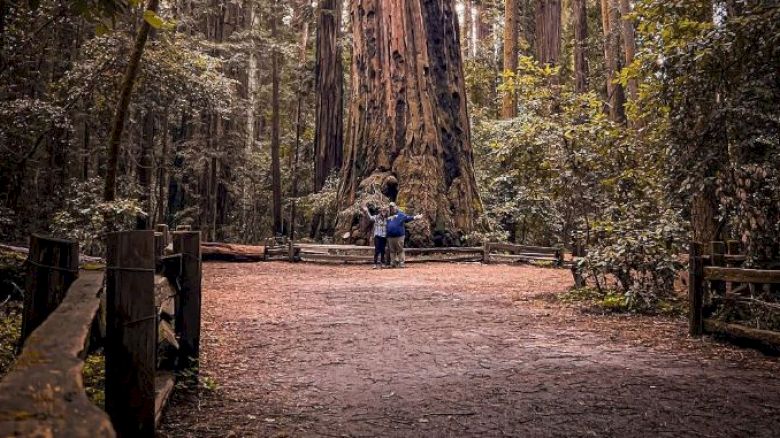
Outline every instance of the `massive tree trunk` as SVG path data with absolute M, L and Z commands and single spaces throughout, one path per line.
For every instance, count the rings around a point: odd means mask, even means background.
M 280 150 L 280 92 L 279 51 L 275 46 L 271 53 L 272 85 L 272 117 L 271 140 L 272 178 L 272 188 L 273 232 L 276 234 L 283 234 L 282 223 L 281 177 Z M 279 35 L 277 34 L 279 9 L 278 0 L 275 0 L 272 6 L 273 10 L 271 14 L 271 35 L 272 39 L 276 39 Z
M 614 0 L 601 0 L 601 11 L 603 27 L 604 41 L 606 86 L 608 106 L 608 112 L 611 120 L 618 122 L 624 121 L 624 103 L 625 99 L 623 87 L 619 84 L 613 82 L 619 69 L 619 60 L 620 47 L 619 34 L 615 27 L 619 25 L 619 13 Z
M 587 51 L 588 45 L 587 40 L 588 36 L 587 19 L 587 0 L 572 0 L 573 15 L 574 35 L 574 63 L 575 91 L 578 93 L 584 93 L 588 91 L 588 77 L 589 71 Z
M 409 239 L 412 245 L 456 244 L 460 235 L 475 230 L 482 208 L 475 181 L 457 20 L 453 0 L 365 0 L 352 5 L 353 44 L 352 83 L 350 104 L 349 135 L 339 191 L 339 205 L 342 210 L 338 217 L 337 236 L 355 241 L 365 239 L 367 230 L 361 230 L 358 208 L 363 201 L 387 202 L 393 200 L 409 213 L 423 213 L 425 220 L 411 223 Z
M 343 71 L 340 38 L 342 0 L 323 0 L 319 6 L 316 55 L 316 120 L 314 149 L 315 153 L 315 174 L 314 188 L 317 192 L 322 189 L 328 176 L 332 171 L 340 168 L 343 160 Z
M 518 7 L 517 0 L 505 0 L 504 32 L 503 57 L 504 73 L 506 90 L 503 91 L 501 116 L 505 119 L 514 118 L 517 114 L 517 107 L 516 94 L 509 78 L 513 78 L 516 72 L 518 64 Z
M 561 45 L 561 0 L 538 0 L 536 11 L 536 54 L 538 61 L 542 64 L 553 65 L 557 65 L 560 59 Z

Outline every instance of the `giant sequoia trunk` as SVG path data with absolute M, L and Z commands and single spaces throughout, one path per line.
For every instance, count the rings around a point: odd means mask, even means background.
M 322 189 L 328 176 L 332 171 L 340 168 L 343 158 L 343 71 L 339 38 L 341 25 L 341 0 L 323 0 L 320 5 L 317 34 L 316 99 L 315 158 L 315 176 L 314 187 L 316 192 Z
M 410 243 L 414 245 L 458 244 L 460 235 L 475 230 L 482 208 L 475 181 L 457 20 L 453 0 L 365 0 L 352 5 L 353 46 L 352 81 L 348 136 L 339 197 L 338 237 L 358 241 L 367 239 L 368 229 L 361 229 L 358 208 L 364 201 L 386 202 L 393 200 L 409 213 L 422 213 L 426 219 L 410 224 Z

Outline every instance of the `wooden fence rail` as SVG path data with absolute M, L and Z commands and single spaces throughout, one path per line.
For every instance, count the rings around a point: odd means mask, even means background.
M 0 383 L 0 436 L 93 436 L 146 437 L 153 436 L 166 402 L 173 390 L 177 373 L 187 368 L 189 377 L 197 372 L 200 336 L 201 279 L 200 232 L 180 231 L 172 233 L 174 254 L 166 254 L 170 235 L 167 228 L 158 226 L 157 231 L 136 231 L 109 233 L 107 240 L 107 264 L 104 271 L 78 271 L 78 247 L 76 243 L 33 235 L 29 257 L 27 291 L 24 311 L 27 335 L 20 355 L 7 376 Z M 106 359 L 105 412 L 91 404 L 84 391 L 81 374 L 92 330 L 102 299 L 105 307 L 105 355 Z M 71 274 L 76 281 L 68 281 Z
M 503 262 L 507 263 L 537 261 L 548 261 L 558 266 L 563 265 L 563 251 L 559 248 L 518 245 L 494 242 L 487 242 L 482 246 L 472 247 L 405 248 L 408 263 L 425 262 Z M 372 263 L 374 248 L 370 246 L 276 242 L 267 242 L 265 249 L 265 260 L 274 260 L 349 263 Z
M 750 296 L 751 291 L 763 290 L 764 286 L 780 284 L 780 270 L 750 269 L 740 267 L 747 257 L 739 254 L 739 241 L 711 242 L 710 255 L 704 255 L 702 245 L 696 242 L 690 243 L 689 260 L 689 332 L 692 336 L 700 336 L 705 333 L 723 334 L 735 338 L 759 342 L 780 348 L 780 332 L 771 331 L 736 323 L 728 323 L 710 317 L 719 306 L 746 303 L 765 306 L 776 311 L 780 308 L 780 304 L 768 303 Z

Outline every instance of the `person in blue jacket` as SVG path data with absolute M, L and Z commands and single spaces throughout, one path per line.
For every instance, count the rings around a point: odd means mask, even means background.
M 404 267 L 405 259 L 404 251 L 405 229 L 405 224 L 411 221 L 421 219 L 423 215 L 408 216 L 403 211 L 399 210 L 395 203 L 391 202 L 389 206 L 390 212 L 390 216 L 388 217 L 386 230 L 388 246 L 390 257 L 390 263 L 391 267 Z

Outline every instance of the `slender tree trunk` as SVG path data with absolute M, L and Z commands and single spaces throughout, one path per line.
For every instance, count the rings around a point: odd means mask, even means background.
M 471 58 L 474 56 L 473 43 L 473 0 L 463 0 L 464 10 L 464 21 L 462 30 L 463 52 L 464 59 Z
M 544 65 L 558 65 L 560 59 L 561 43 L 561 0 L 539 0 L 537 4 L 536 15 L 536 53 L 538 61 Z
M 630 20 L 631 6 L 629 0 L 618 0 L 622 23 L 621 32 L 623 42 L 625 67 L 629 66 L 633 63 L 636 51 L 636 45 L 634 23 Z M 627 84 L 628 88 L 628 96 L 633 101 L 637 99 L 638 93 L 638 85 L 636 79 L 630 79 Z
M 290 240 L 294 240 L 295 236 L 296 205 L 298 194 L 298 164 L 300 143 L 303 127 L 303 120 L 302 116 L 303 108 L 303 101 L 307 94 L 304 89 L 303 75 L 298 84 L 298 96 L 296 106 L 296 127 L 294 152 L 290 157 L 291 181 L 290 216 L 289 233 Z M 298 67 L 299 71 L 305 70 L 306 56 L 309 34 L 309 24 L 305 17 L 301 31 L 301 38 L 299 47 L 298 62 Z M 309 2 L 306 6 L 310 6 Z
M 169 116 L 167 108 L 164 114 L 162 137 L 162 147 L 159 161 L 157 181 L 157 188 L 158 190 L 157 199 L 156 215 L 155 224 L 161 224 L 167 223 L 166 216 L 166 189 L 169 185 L 168 176 L 168 166 L 169 134 Z
M 482 207 L 475 181 L 457 18 L 453 0 L 366 0 L 352 3 L 353 53 L 349 130 L 350 134 L 338 197 L 341 210 L 337 225 L 337 236 L 354 240 L 368 239 L 365 230 L 360 229 L 357 208 L 366 199 L 395 200 L 402 209 L 424 215 L 425 220 L 413 222 L 408 229 L 411 244 L 457 244 L 459 235 L 477 229 Z
M 246 95 L 247 103 L 245 132 L 246 130 L 245 156 L 249 158 L 254 149 L 256 137 L 256 98 L 258 86 L 257 79 L 257 63 L 255 38 L 251 36 L 247 65 L 247 78 Z M 250 191 L 250 179 L 246 178 L 242 186 L 242 225 L 245 231 L 249 228 L 249 218 L 252 201 L 252 195 Z M 255 0 L 247 0 L 245 7 L 248 11 L 247 28 L 253 32 L 257 23 L 255 5 Z
M 343 72 L 340 36 L 342 7 L 341 0 L 322 0 L 318 16 L 316 80 L 316 116 L 314 152 L 315 156 L 315 173 L 314 188 L 316 192 L 322 189 L 328 176 L 333 171 L 340 168 L 343 161 Z
M 138 165 L 138 182 L 141 189 L 141 195 L 140 199 L 141 207 L 146 214 L 142 229 L 151 229 L 150 223 L 153 218 L 152 205 L 152 187 L 153 157 L 155 133 L 155 114 L 151 109 L 147 109 L 144 115 L 141 128 L 142 132 L 140 157 Z
M 272 189 L 273 227 L 274 233 L 283 234 L 281 179 L 280 150 L 280 74 L 279 70 L 280 56 L 278 49 L 274 46 L 271 56 L 272 82 L 272 117 L 271 140 L 272 176 Z M 272 8 L 271 19 L 271 37 L 276 44 L 278 36 L 278 28 L 279 0 L 274 0 Z
M 91 162 L 90 157 L 90 125 L 85 114 L 83 123 L 83 127 L 82 168 L 82 181 L 88 181 L 90 174 L 90 166 Z
M 502 99 L 502 109 L 501 114 L 502 118 L 507 119 L 517 116 L 517 104 L 516 95 L 513 85 L 513 79 L 518 66 L 518 7 L 517 0 L 505 0 L 504 33 L 503 58 L 505 85 L 508 89 L 504 91 Z
M 587 18 L 587 0 L 572 0 L 574 33 L 574 59 L 575 91 L 578 93 L 584 93 L 588 91 L 588 79 L 589 71 L 587 51 L 588 47 L 587 42 L 588 35 Z
M 614 0 L 601 0 L 601 11 L 603 27 L 605 59 L 605 67 L 608 108 L 610 119 L 616 122 L 621 122 L 625 120 L 624 113 L 624 103 L 625 99 L 623 87 L 619 84 L 614 83 L 619 67 L 619 62 L 618 60 L 620 51 L 619 34 L 616 28 L 619 24 L 619 13 Z
M 118 159 L 120 152 L 120 143 L 127 116 L 127 111 L 143 53 L 151 27 L 147 21 L 143 20 L 139 28 L 134 45 L 120 88 L 120 94 L 111 124 L 108 144 L 109 154 L 104 190 L 104 201 L 114 201 L 116 194 L 116 186 Z M 148 0 L 146 10 L 156 13 L 159 6 L 159 0 Z

